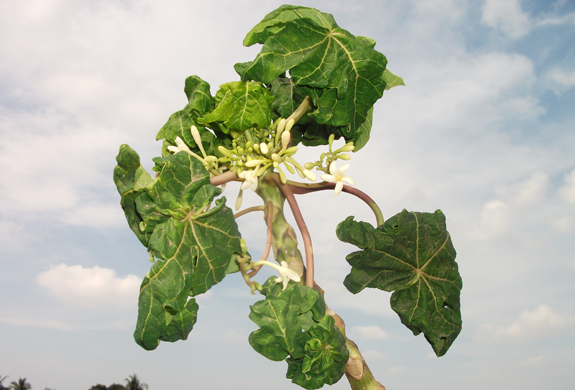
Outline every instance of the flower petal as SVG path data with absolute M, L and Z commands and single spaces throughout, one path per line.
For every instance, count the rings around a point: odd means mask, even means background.
M 326 174 L 322 174 L 321 177 L 321 179 L 327 182 L 329 182 L 333 183 L 337 182 L 337 180 L 336 176 Z
M 350 164 L 346 164 L 342 166 L 338 171 L 339 174 L 342 175 L 345 173 L 350 166 Z
M 337 166 L 334 160 L 330 165 L 329 168 L 330 174 L 335 177 L 337 177 L 339 173 Z
M 343 183 L 342 181 L 338 181 L 336 184 L 334 191 L 334 197 L 337 197 L 339 195 L 343 188 Z
M 351 178 L 348 176 L 343 176 L 341 179 L 341 181 L 347 183 L 345 184 L 353 185 L 354 187 L 355 183 L 352 178 Z

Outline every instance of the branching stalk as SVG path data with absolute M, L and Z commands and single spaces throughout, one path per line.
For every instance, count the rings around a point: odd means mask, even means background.
M 264 211 L 265 211 L 265 206 L 253 206 L 240 211 L 234 214 L 234 219 L 236 219 L 251 212 Z
M 372 210 L 376 218 L 377 227 L 383 225 L 384 219 L 381 210 L 374 200 L 362 191 L 354 187 L 344 185 L 342 191 L 348 193 L 357 197 L 366 203 Z M 288 181 L 286 185 L 290 186 L 294 194 L 303 194 L 325 190 L 334 190 L 336 183 L 323 182 L 310 184 Z
M 235 180 L 239 178 L 238 177 L 237 173 L 234 169 L 234 171 L 229 171 L 219 175 L 210 178 L 211 185 L 218 186 Z

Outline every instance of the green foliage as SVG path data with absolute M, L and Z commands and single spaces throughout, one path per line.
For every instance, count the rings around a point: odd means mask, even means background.
M 213 208 L 210 204 L 222 190 L 210 184 L 209 175 L 202 164 L 193 157 L 185 153 L 154 159 L 159 176 L 153 183 L 143 174 L 137 153 L 126 145 L 122 145 L 117 159 L 118 163 L 114 173 L 115 182 L 122 197 L 121 203 L 129 223 L 151 255 L 157 259 L 144 279 L 140 288 L 138 320 L 134 336 L 137 342 L 146 349 L 155 349 L 160 341 L 174 341 L 186 338 L 196 321 L 198 307 L 194 299 L 187 298 L 203 293 L 224 278 L 234 253 L 241 253 L 239 232 L 230 209 L 225 206 L 225 198 L 217 199 Z
M 298 100 L 298 95 L 309 95 L 312 99 L 315 109 L 307 115 L 312 119 L 305 128 L 300 128 L 302 142 L 312 144 L 326 144 L 329 135 L 344 136 L 347 141 L 363 137 L 366 127 L 362 127 L 372 106 L 382 95 L 386 87 L 386 80 L 390 80 L 389 70 L 384 77 L 387 61 L 384 55 L 374 49 L 375 41 L 364 37 L 356 37 L 338 26 L 331 15 L 307 7 L 283 6 L 268 15 L 249 32 L 243 43 L 248 46 L 257 43 L 263 44 L 263 48 L 254 61 L 246 63 L 236 64 L 235 68 L 243 80 L 257 80 L 269 85 L 289 71 L 293 84 L 290 89 L 300 89 L 293 97 Z
M 317 291 L 306 286 L 292 285 L 281 292 L 281 286 L 274 283 L 271 277 L 263 286 L 262 292 L 267 299 L 256 302 L 251 308 L 250 319 L 261 328 L 249 334 L 249 342 L 256 351 L 271 360 L 278 361 L 287 359 L 288 365 L 287 377 L 299 385 L 307 389 L 317 389 L 324 385 L 336 383 L 343 375 L 348 356 L 344 335 L 335 327 L 333 318 L 325 312 L 325 302 Z
M 10 389 L 13 390 L 31 390 L 32 388 L 31 383 L 27 382 L 26 378 L 19 378 L 18 381 L 12 381 L 10 385 Z
M 138 154 L 127 145 L 121 145 L 113 175 L 129 227 L 148 251 L 153 265 L 141 283 L 134 339 L 146 350 L 156 349 L 160 342 L 186 339 L 197 321 L 198 305 L 194 297 L 209 290 L 229 273 L 240 272 L 253 293 L 257 290 L 266 297 L 252 305 L 249 317 L 259 328 L 248 336 L 252 348 L 270 360 L 288 362 L 287 378 L 309 390 L 336 383 L 344 374 L 349 356 L 360 356 L 356 346 L 337 328 L 314 281 L 312 268 L 304 266 L 294 230 L 285 220 L 283 210 L 286 198 L 300 227 L 309 262 L 313 262 L 310 236 L 293 196 L 334 186 L 329 182 L 306 184 L 287 181 L 282 168 L 315 182 L 311 169 L 327 173 L 337 159 L 349 160 L 348 152 L 361 150 L 370 139 L 375 102 L 389 89 L 405 83 L 387 69 L 386 57 L 376 50 L 374 40 L 354 35 L 339 27 L 332 16 L 312 8 L 284 5 L 268 15 L 245 36 L 244 45 L 262 44 L 262 49 L 253 61 L 234 65 L 242 80 L 224 83 L 212 97 L 209 83 L 194 75 L 185 80 L 186 106 L 170 116 L 155 138 L 163 141 L 161 157 L 155 158 L 154 178 L 142 168 Z M 365 201 L 377 216 L 379 228 L 348 218 L 337 227 L 338 238 L 363 249 L 346 256 L 352 268 L 343 285 L 354 294 L 368 287 L 392 292 L 391 305 L 402 321 L 416 335 L 423 332 L 438 356 L 445 354 L 462 328 L 459 297 L 462 284 L 455 261 L 455 252 L 441 211 L 431 214 L 404 211 L 384 222 L 380 208 L 367 195 L 356 189 L 350 192 Z M 253 189 L 262 199 L 270 240 L 282 277 L 287 278 L 284 267 L 291 268 L 293 283 L 284 289 L 271 278 L 262 286 L 251 279 L 265 262 L 253 262 L 241 238 L 231 210 L 225 204 L 222 189 L 211 184 L 221 185 L 230 180 L 244 181 L 242 190 Z M 321 154 L 318 161 L 301 165 L 294 157 L 299 145 L 312 146 L 329 144 L 329 152 Z M 349 376 L 353 389 L 382 388 L 365 366 L 360 378 Z M 135 375 L 129 378 L 126 388 L 144 388 Z M 333 140 L 343 137 L 349 144 L 332 151 Z
M 271 106 L 274 99 L 270 93 L 261 83 L 252 81 L 244 82 L 232 82 L 222 85 L 216 94 L 215 98 L 216 106 L 212 111 L 198 120 L 203 124 L 211 124 L 211 127 L 219 128 L 226 134 L 233 130 L 239 131 L 243 131 L 253 127 L 261 128 L 268 127 L 271 122 Z
M 157 140 L 164 140 L 162 151 L 163 156 L 170 155 L 166 148 L 168 145 L 175 145 L 175 140 L 178 136 L 193 151 L 200 155 L 200 150 L 193 139 L 191 135 L 190 129 L 192 125 L 197 127 L 201 135 L 202 142 L 206 151 L 210 155 L 219 155 L 217 148 L 220 145 L 227 145 L 231 144 L 231 139 L 216 126 L 218 136 L 208 130 L 199 122 L 199 118 L 203 116 L 214 109 L 215 105 L 215 99 L 211 96 L 210 89 L 210 84 L 203 80 L 197 76 L 189 76 L 185 81 L 184 91 L 188 100 L 188 102 L 182 110 L 178 111 L 171 115 L 166 123 L 159 131 L 156 137 Z
M 337 227 L 337 235 L 340 240 L 358 246 L 363 251 L 354 252 L 347 256 L 347 260 L 352 267 L 351 273 L 345 278 L 344 284 L 349 291 L 355 294 L 367 287 L 377 288 L 386 291 L 392 291 L 391 308 L 398 313 L 402 322 L 416 335 L 422 332 L 438 356 L 445 354 L 461 330 L 460 295 L 462 283 L 455 260 L 456 253 L 446 228 L 445 215 L 439 210 L 434 213 L 409 212 L 404 210 L 387 221 L 377 229 L 367 223 L 354 221 L 350 216 Z

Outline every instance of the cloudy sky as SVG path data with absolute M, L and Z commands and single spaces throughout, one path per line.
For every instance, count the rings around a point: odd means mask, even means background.
M 463 330 L 446 356 L 437 359 L 422 336 L 414 337 L 389 308 L 389 294 L 370 290 L 352 297 L 341 284 L 349 269 L 344 256 L 354 248 L 335 239 L 335 225 L 350 215 L 374 223 L 370 210 L 352 197 L 322 192 L 299 199 L 314 243 L 317 282 L 326 290 L 326 302 L 345 319 L 350 336 L 358 343 L 377 379 L 389 389 L 571 389 L 575 380 L 575 92 L 575 1 L 498 0 L 476 1 L 452 0 L 320 0 L 299 2 L 333 14 L 338 24 L 352 33 L 373 38 L 389 60 L 388 69 L 404 78 L 407 86 L 390 90 L 376 105 L 371 143 L 352 158 L 349 172 L 359 188 L 372 195 L 388 218 L 404 209 L 432 212 L 439 208 L 446 214 L 464 284 L 462 295 Z M 256 301 L 238 275 L 232 275 L 199 299 L 199 320 L 188 341 L 160 345 L 153 353 L 142 350 L 133 340 L 139 283 L 149 268 L 147 253 L 127 226 L 111 176 L 120 143 L 127 143 L 139 152 L 147 169 L 161 147 L 154 137 L 169 115 L 185 106 L 184 78 L 195 73 L 211 84 L 213 94 L 221 83 L 237 80 L 232 64 L 251 60 L 260 49 L 242 47 L 243 36 L 282 1 L 117 0 L 87 1 L 59 0 L 0 0 L 0 231 L 0 376 L 10 375 L 5 384 L 25 376 L 35 389 L 83 390 L 97 383 L 112 384 L 136 372 L 153 389 L 298 388 L 285 379 L 286 364 L 269 362 L 250 348 L 246 337 L 257 327 L 248 320 L 249 306 Z M 238 221 L 253 255 L 262 254 L 265 231 L 260 215 L 247 215 Z M 233 202 L 238 187 L 230 184 L 225 196 Z M 324 149 L 303 152 L 311 160 Z M 344 378 L 334 389 L 349 388 Z

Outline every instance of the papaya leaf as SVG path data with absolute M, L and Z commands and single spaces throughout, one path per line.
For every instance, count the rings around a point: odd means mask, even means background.
M 387 69 L 386 68 L 382 75 L 382 77 L 386 84 L 385 90 L 388 90 L 394 87 L 399 86 L 405 86 L 405 84 L 402 78 L 393 74 Z
M 357 130 L 353 137 L 352 141 L 353 141 L 355 147 L 353 151 L 356 152 L 363 148 L 367 143 L 369 141 L 372 124 L 373 118 L 373 106 L 368 112 L 365 120 L 362 124 Z
M 190 117 L 195 118 L 201 116 L 210 111 L 214 108 L 215 101 L 210 92 L 210 84 L 201 79 L 200 77 L 193 75 L 186 78 L 185 82 L 184 91 L 188 99 L 188 103 L 184 109 Z
M 160 341 L 173 341 L 186 338 L 196 320 L 198 306 L 189 297 L 203 293 L 224 278 L 232 257 L 241 252 L 239 231 L 230 209 L 225 206 L 225 198 L 217 199 L 213 208 L 210 204 L 222 190 L 211 185 L 208 172 L 198 160 L 186 153 L 180 152 L 167 157 L 154 159 L 159 176 L 152 184 L 142 173 L 137 181 L 139 156 L 126 145 L 122 145 L 114 177 L 122 197 L 122 205 L 132 230 L 138 229 L 137 235 L 156 261 L 144 279 L 140 288 L 138 319 L 134 335 L 137 343 L 146 349 L 155 349 Z
M 198 118 L 204 115 L 208 112 L 214 109 L 215 100 L 210 93 L 210 85 L 206 82 L 197 76 L 189 76 L 185 81 L 184 91 L 188 99 L 188 103 L 183 109 L 172 114 L 164 125 L 157 134 L 156 140 L 164 140 L 162 147 L 162 156 L 167 156 L 172 153 L 168 151 L 167 146 L 176 145 L 176 137 L 178 137 L 196 154 L 201 155 L 200 149 L 193 139 L 191 132 L 191 126 L 196 126 L 200 134 L 203 146 L 207 154 L 222 157 L 217 147 L 221 145 L 228 147 L 231 143 L 231 139 L 227 135 L 220 132 L 211 132 L 198 122 Z
M 198 119 L 199 123 L 209 125 L 212 127 L 219 127 L 223 132 L 228 133 L 233 130 L 239 131 L 243 131 L 253 127 L 263 128 L 268 126 L 271 122 L 271 109 L 273 97 L 270 93 L 260 82 L 249 81 L 247 82 L 232 82 L 221 85 L 215 97 L 215 107 L 213 111 Z M 217 124 L 223 125 L 223 127 L 217 126 Z
M 281 284 L 275 284 L 275 278 L 271 276 L 262 287 L 261 293 L 265 295 L 267 299 L 256 302 L 251 308 L 250 319 L 261 327 L 249 335 L 249 342 L 256 351 L 271 360 L 278 361 L 286 359 L 288 366 L 287 378 L 307 389 L 317 389 L 326 384 L 333 384 L 342 377 L 348 357 L 348 351 L 345 345 L 346 340 L 342 333 L 335 327 L 333 318 L 326 311 L 324 300 L 316 290 L 303 285 L 291 285 L 283 291 Z
M 301 327 L 297 321 L 297 317 L 299 313 L 299 307 L 290 304 L 284 300 L 280 299 L 268 299 L 259 301 L 250 307 L 251 311 L 249 316 L 251 320 L 260 326 L 260 329 L 251 333 L 249 337 L 250 345 L 259 353 L 271 360 L 276 361 L 281 361 L 290 355 L 294 354 L 297 356 L 303 355 L 303 346 L 306 341 L 301 339 L 306 335 L 301 331 Z
M 328 29 L 339 28 L 331 14 L 323 13 L 315 9 L 306 7 L 289 5 L 283 5 L 265 16 L 263 20 L 254 27 L 246 36 L 243 42 L 244 46 L 251 46 L 256 43 L 263 44 L 268 38 L 281 30 L 287 22 L 302 18 L 310 19 L 316 24 Z
M 127 145 L 123 143 L 120 147 L 119 155 L 116 157 L 117 163 L 114 172 L 113 178 L 117 188 L 121 196 L 121 206 L 124 211 L 129 226 L 143 245 L 147 246 L 149 237 L 140 229 L 140 225 L 143 221 L 136 208 L 136 199 L 143 193 L 143 189 L 152 185 L 153 179 L 145 169 L 141 165 L 139 155 Z
M 288 71 L 296 85 L 316 89 L 314 93 L 308 92 L 316 109 L 308 115 L 321 124 L 347 128 L 346 140 L 352 139 L 357 129 L 366 119 L 369 110 L 382 95 L 385 87 L 385 82 L 382 77 L 387 62 L 384 56 L 373 48 L 375 44 L 373 40 L 362 37 L 356 37 L 332 23 L 325 23 L 324 19 L 301 16 L 299 18 L 291 17 L 277 23 L 271 23 L 275 19 L 271 18 L 260 27 L 264 29 L 257 38 L 249 38 L 248 43 L 260 42 L 265 38 L 262 50 L 253 62 L 240 64 L 236 64 L 236 70 L 243 80 L 256 80 L 268 84 L 281 75 Z M 264 33 L 267 25 L 268 31 Z
M 340 331 L 335 326 L 335 321 L 333 317 L 326 315 L 317 323 L 309 329 L 309 337 L 306 342 L 304 348 L 304 355 L 300 358 L 291 357 L 287 359 L 288 367 L 287 378 L 292 379 L 292 382 L 297 384 L 307 389 L 317 389 L 326 385 L 331 385 L 339 381 L 345 372 L 345 367 L 349 357 L 349 352 L 346 346 L 346 339 Z
M 344 284 L 349 291 L 355 294 L 367 287 L 376 288 L 386 291 L 393 291 L 391 298 L 391 307 L 399 316 L 402 322 L 416 335 L 423 332 L 438 357 L 445 354 L 461 330 L 460 293 L 462 282 L 455 259 L 456 253 L 446 228 L 445 215 L 439 210 L 434 213 L 409 212 L 404 210 L 376 228 L 367 223 L 354 221 L 353 217 L 349 217 L 338 225 L 337 235 L 340 240 L 357 246 L 363 250 L 349 254 L 346 258 L 352 268 L 351 272 L 345 279 Z

